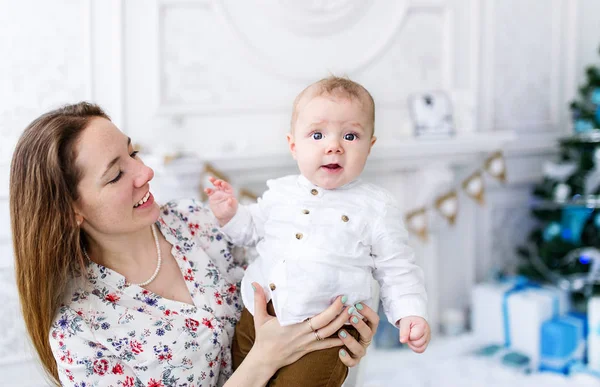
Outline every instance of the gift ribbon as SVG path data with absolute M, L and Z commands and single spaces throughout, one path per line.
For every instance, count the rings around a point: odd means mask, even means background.
M 527 289 L 532 289 L 541 288 L 539 284 L 532 282 L 524 276 L 517 276 L 504 282 L 513 283 L 514 286 L 503 294 L 503 321 L 505 341 L 505 347 L 511 347 L 511 340 L 509 319 L 508 312 L 508 300 L 509 296 Z M 560 304 L 559 298 L 554 294 L 553 301 L 553 316 L 557 316 L 559 314 Z

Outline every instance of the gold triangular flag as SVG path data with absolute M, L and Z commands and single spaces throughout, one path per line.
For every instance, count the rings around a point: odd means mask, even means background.
M 463 181 L 462 186 L 467 195 L 473 198 L 482 205 L 484 204 L 484 195 L 485 191 L 484 182 L 481 172 L 477 171 Z
M 505 160 L 501 151 L 497 151 L 488 158 L 485 162 L 484 167 L 487 172 L 492 176 L 498 179 L 503 183 L 507 182 L 506 181 L 506 165 Z
M 177 153 L 167 154 L 163 156 L 163 161 L 164 165 L 166 165 L 182 157 L 183 155 L 183 154 L 179 152 L 175 152 Z
M 428 239 L 427 209 L 423 207 L 410 212 L 406 214 L 405 218 L 406 224 L 407 229 L 411 232 L 419 236 L 420 239 L 425 243 Z
M 448 221 L 452 226 L 455 223 L 458 211 L 458 200 L 457 191 L 453 190 L 437 198 L 435 202 L 435 205 L 437 209 Z
M 238 194 L 238 198 L 240 203 L 256 203 L 259 197 L 250 190 L 245 188 L 241 188 Z

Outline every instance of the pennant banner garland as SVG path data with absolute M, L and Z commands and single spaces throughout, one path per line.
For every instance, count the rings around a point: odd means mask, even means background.
M 484 196 L 485 190 L 483 178 L 481 172 L 477 171 L 463 181 L 462 186 L 467 195 L 476 200 L 481 205 L 485 204 Z
M 462 181 L 461 186 L 466 195 L 475 200 L 479 205 L 485 205 L 485 182 L 483 174 L 484 171 L 502 183 L 506 183 L 506 165 L 504 157 L 501 151 L 497 151 L 488 157 L 481 168 L 475 171 Z M 447 220 L 450 225 L 454 225 L 458 214 L 459 204 L 458 189 L 455 188 L 447 191 L 434 199 L 434 207 L 441 216 Z M 417 236 L 423 241 L 427 241 L 428 238 L 427 207 L 422 207 L 410 212 L 406 216 L 406 226 L 409 231 Z
M 484 165 L 485 170 L 492 176 L 498 179 L 503 183 L 507 182 L 506 181 L 506 169 L 505 160 L 501 151 L 497 151 L 489 157 L 486 161 Z
M 423 242 L 427 242 L 428 238 L 427 208 L 421 208 L 410 212 L 406 214 L 405 221 L 407 229 L 411 232 L 419 236 Z
M 458 197 L 457 193 L 454 189 L 453 191 L 441 196 L 436 199 L 435 205 L 440 214 L 447 219 L 449 223 L 453 225 L 455 222 L 458 211 Z

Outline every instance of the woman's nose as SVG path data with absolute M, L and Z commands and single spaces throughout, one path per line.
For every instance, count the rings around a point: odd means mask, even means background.
M 154 175 L 154 173 L 153 169 L 147 166 L 142 163 L 138 171 L 137 175 L 135 179 L 135 186 L 137 187 L 141 187 L 143 186 L 153 179 Z

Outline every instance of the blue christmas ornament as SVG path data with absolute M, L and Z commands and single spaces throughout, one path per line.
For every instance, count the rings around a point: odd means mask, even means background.
M 586 255 L 581 255 L 579 258 L 579 262 L 585 265 L 589 264 L 591 261 L 591 257 Z
M 600 229 L 600 212 L 596 214 L 594 218 L 594 225 L 597 226 L 595 227 Z
M 598 105 L 600 105 L 600 88 L 595 88 L 591 94 L 590 100 L 593 104 Z
M 597 108 L 596 113 L 596 121 L 599 122 L 600 122 L 600 104 Z
M 561 227 L 559 223 L 557 222 L 550 222 L 543 231 L 543 238 L 546 242 L 550 241 L 561 234 Z
M 575 131 L 578 133 L 583 133 L 588 132 L 594 129 L 594 125 L 588 120 L 583 119 L 579 119 L 575 121 Z
M 594 210 L 586 207 L 567 207 L 562 211 L 561 222 L 561 226 L 562 230 L 561 235 L 563 240 L 576 244 L 580 244 L 581 240 L 581 235 L 585 224 L 591 216 Z

